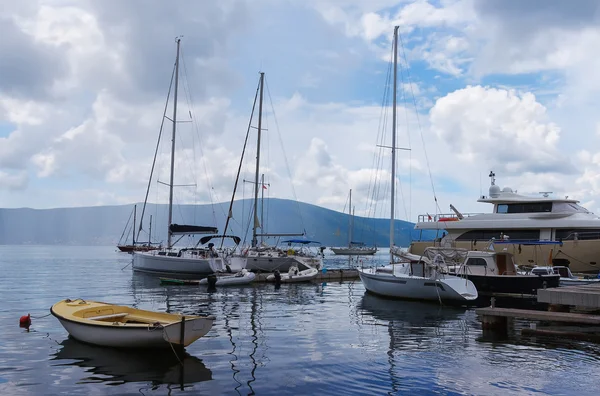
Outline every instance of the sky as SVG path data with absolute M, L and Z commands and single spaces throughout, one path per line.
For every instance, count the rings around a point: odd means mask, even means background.
M 450 203 L 462 212 L 485 212 L 491 209 L 475 200 L 488 192 L 490 170 L 495 172 L 498 184 L 528 195 L 546 191 L 576 199 L 593 212 L 600 213 L 600 116 L 595 108 L 600 101 L 600 51 L 600 6 L 596 1 L 520 0 L 231 0 L 209 1 L 107 0 L 103 1 L 35 0 L 24 2 L 0 1 L 0 208 L 45 208 L 128 204 L 144 200 L 175 58 L 175 38 L 182 35 L 176 149 L 176 203 L 212 203 L 230 200 L 260 73 L 266 73 L 260 174 L 265 173 L 266 196 L 292 199 L 347 212 L 349 188 L 357 215 L 368 215 L 377 200 L 379 217 L 389 216 L 389 151 L 377 145 L 391 145 L 391 116 L 388 79 L 393 27 L 398 24 L 401 41 L 399 52 L 397 146 L 411 150 L 397 150 L 397 218 L 416 222 L 419 214 L 448 213 Z M 166 202 L 169 158 L 171 122 L 166 119 L 149 199 L 153 202 Z M 253 181 L 257 123 L 254 118 L 240 178 Z M 253 185 L 242 181 L 235 198 L 251 198 Z M 375 177 L 382 181 L 378 196 L 371 194 Z

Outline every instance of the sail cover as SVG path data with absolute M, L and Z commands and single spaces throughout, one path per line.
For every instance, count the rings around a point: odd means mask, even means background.
M 218 229 L 215 227 L 205 226 L 185 225 L 171 224 L 169 228 L 171 234 L 193 234 L 214 233 L 218 233 Z

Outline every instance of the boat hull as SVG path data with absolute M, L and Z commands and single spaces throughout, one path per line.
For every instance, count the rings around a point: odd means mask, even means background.
M 196 316 L 184 317 L 180 315 L 154 312 L 96 302 L 64 300 L 52 306 L 51 312 L 71 336 L 80 341 L 95 345 L 119 348 L 167 348 L 171 346 L 185 347 L 206 334 L 211 328 L 215 318 L 211 316 L 200 317 Z M 117 312 L 123 309 L 123 313 L 95 316 L 89 316 L 95 312 Z M 124 320 L 125 316 L 132 320 Z M 84 311 L 89 313 L 80 313 Z
M 330 249 L 334 254 L 339 255 L 373 255 L 377 252 L 376 248 L 369 249 L 369 248 L 356 249 L 350 248 L 330 248 Z
M 316 268 L 311 268 L 298 272 L 297 274 L 293 273 L 294 274 L 287 273 L 281 274 L 280 283 L 290 283 L 307 282 L 311 281 L 317 277 L 319 272 Z M 267 276 L 266 280 L 272 282 L 276 280 L 275 275 L 271 274 L 272 275 Z
M 246 263 L 246 270 L 257 272 L 273 272 L 278 269 L 281 272 L 287 272 L 293 266 L 305 266 L 319 268 L 322 266 L 322 262 L 319 258 L 296 256 L 292 255 L 280 256 L 268 254 L 260 256 L 248 255 Z
M 228 286 L 245 285 L 250 283 L 254 280 L 256 276 L 253 272 L 248 271 L 240 276 L 235 275 L 237 274 L 221 274 L 217 275 L 216 286 Z M 209 279 L 205 278 L 197 282 L 201 285 L 207 285 Z
M 160 248 L 156 246 L 133 245 L 117 245 L 117 248 L 122 252 L 131 253 L 135 251 L 140 252 L 146 252 L 155 250 L 159 250 Z
M 467 274 L 466 278 L 472 282 L 480 293 L 504 293 L 527 294 L 536 294 L 538 289 L 559 287 L 560 275 L 544 275 L 540 276 L 534 275 L 477 275 Z
M 133 270 L 159 276 L 180 278 L 181 279 L 197 279 L 213 273 L 225 267 L 224 259 L 220 257 L 210 258 L 196 258 L 185 256 L 180 257 L 163 255 L 159 255 L 154 252 L 142 252 L 140 253 L 134 252 L 133 257 Z
M 452 276 L 447 276 L 443 279 L 433 279 L 415 276 L 406 276 L 402 277 L 389 274 L 378 274 L 375 269 L 371 268 L 358 270 L 360 278 L 367 291 L 379 295 L 392 298 L 431 301 L 445 301 L 466 302 L 475 300 L 478 295 L 477 290 L 471 282 L 466 282 L 465 279 Z
M 565 278 L 561 277 L 560 280 L 560 286 L 568 286 L 583 285 L 596 284 L 600 284 L 600 279 L 595 278 L 597 279 L 592 278 L 588 279 L 582 278 Z

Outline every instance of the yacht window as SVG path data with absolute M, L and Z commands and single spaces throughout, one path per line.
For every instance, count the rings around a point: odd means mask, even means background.
M 552 212 L 552 202 L 535 202 L 531 203 L 521 203 L 507 204 L 507 213 L 531 213 L 548 212 Z
M 536 268 L 532 269 L 532 274 L 535 275 L 552 275 L 552 269 L 545 267 L 541 267 L 543 268 Z
M 501 239 L 501 235 L 513 240 L 540 240 L 540 230 L 523 229 L 523 230 L 497 230 L 471 230 L 462 234 L 455 239 L 458 240 L 467 240 L 488 241 L 493 238 L 497 239 Z
M 555 239 L 560 240 L 596 240 L 600 239 L 600 229 L 557 229 L 555 233 Z
M 486 260 L 482 258 L 469 258 L 467 261 L 466 265 L 469 266 L 487 266 Z
M 557 202 L 558 203 L 554 203 L 552 211 L 558 213 L 590 213 L 588 210 L 581 206 L 577 204 L 573 203 Z
M 498 204 L 497 207 L 497 213 L 508 213 L 508 205 L 506 204 Z
M 575 208 L 576 210 L 576 211 L 584 213 L 590 213 L 587 209 L 577 204 L 572 204 L 571 202 L 570 206 Z

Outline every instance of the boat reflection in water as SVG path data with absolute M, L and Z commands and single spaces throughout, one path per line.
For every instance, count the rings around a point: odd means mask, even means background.
M 366 292 L 357 305 L 357 318 L 365 328 L 373 329 L 383 325 L 387 332 L 377 334 L 368 341 L 370 349 L 387 355 L 387 368 L 379 373 L 381 380 L 390 384 L 392 389 L 388 394 L 427 394 L 444 393 L 444 380 L 435 364 L 428 366 L 423 364 L 423 356 L 435 356 L 434 361 L 457 361 L 469 343 L 468 335 L 471 330 L 467 319 L 471 311 L 447 306 L 440 307 L 424 302 L 386 299 Z
M 412 348 L 416 346 L 420 348 L 426 347 L 425 343 L 434 343 L 445 340 L 446 335 L 451 335 L 454 340 L 461 337 L 466 338 L 467 333 L 465 317 L 470 311 L 463 309 L 449 306 L 437 307 L 425 302 L 393 300 L 374 295 L 367 292 L 363 296 L 358 305 L 359 312 L 363 314 L 363 321 L 367 315 L 379 321 L 388 322 L 388 327 L 391 338 L 390 347 L 395 350 L 399 349 Z
M 200 359 L 185 353 L 176 356 L 172 350 L 159 351 L 153 350 L 122 350 L 113 348 L 99 347 L 83 343 L 72 338 L 68 338 L 60 343 L 61 349 L 54 354 L 53 361 L 66 360 L 62 362 L 57 362 L 57 365 L 71 366 L 78 366 L 85 369 L 90 375 L 81 379 L 78 383 L 106 383 L 112 385 L 117 385 L 129 382 L 145 382 L 153 385 L 168 384 L 178 385 L 182 388 L 187 384 L 212 380 L 212 372 L 203 363 Z M 68 360 L 74 360 L 74 362 L 66 362 Z

